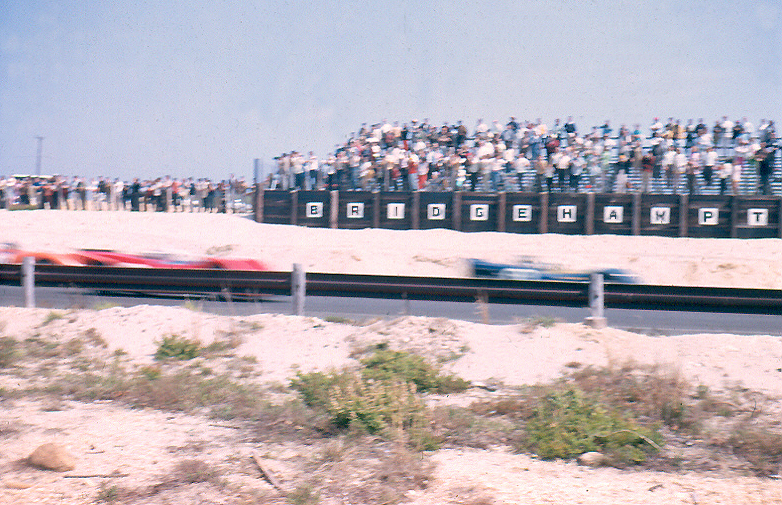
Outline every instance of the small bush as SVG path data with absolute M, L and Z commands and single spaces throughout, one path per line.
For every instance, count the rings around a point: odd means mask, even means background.
M 291 382 L 291 387 L 301 393 L 303 401 L 309 406 L 322 408 L 327 412 L 331 423 L 339 428 L 358 427 L 370 433 L 377 433 L 388 427 L 402 429 L 409 428 L 424 409 L 422 402 L 415 396 L 415 386 L 410 383 L 381 380 L 368 380 L 358 373 L 344 371 L 326 373 L 315 372 L 305 374 L 299 373 Z
M 555 390 L 542 397 L 526 422 L 527 439 L 525 445 L 543 459 L 571 458 L 590 451 L 598 451 L 606 454 L 619 464 L 628 462 L 639 463 L 645 461 L 649 453 L 655 452 L 661 442 L 661 438 L 656 431 L 639 426 L 632 418 L 623 416 L 588 397 L 580 389 L 570 388 L 563 390 Z
M 170 335 L 163 338 L 158 344 L 158 348 L 155 354 L 155 360 L 162 360 L 172 358 L 183 360 L 189 360 L 199 356 L 202 350 L 200 342 L 196 340 L 191 340 L 175 335 Z
M 439 370 L 421 357 L 404 351 L 378 350 L 373 355 L 361 360 L 364 367 L 363 376 L 368 379 L 387 381 L 397 381 L 413 383 L 419 392 L 435 392 L 441 394 L 461 392 L 469 388 L 469 382 L 452 375 L 441 375 Z
M 344 428 L 357 425 L 372 434 L 377 433 L 388 427 L 401 430 L 411 427 L 424 410 L 424 405 L 415 394 L 415 388 L 409 383 L 385 381 L 367 381 L 356 375 L 350 375 L 347 380 L 332 387 L 327 410 L 334 425 Z

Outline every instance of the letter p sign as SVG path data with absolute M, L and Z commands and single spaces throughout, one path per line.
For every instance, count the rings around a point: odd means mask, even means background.
M 698 211 L 698 224 L 704 226 L 714 226 L 719 224 L 719 208 L 699 208 Z

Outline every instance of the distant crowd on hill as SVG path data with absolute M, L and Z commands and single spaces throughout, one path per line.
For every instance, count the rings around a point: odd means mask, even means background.
M 507 123 L 478 121 L 471 131 L 461 122 L 437 126 L 424 121 L 365 124 L 325 159 L 295 151 L 276 157 L 276 168 L 267 181 L 269 189 L 313 189 L 435 191 L 561 191 L 696 193 L 710 187 L 722 194 L 740 194 L 742 178 L 751 177 L 757 181 L 751 192 L 769 195 L 778 153 L 777 134 L 773 120 L 761 120 L 757 128 L 745 118 L 733 121 L 724 116 L 710 127 L 702 120 L 683 123 L 670 117 L 666 123 L 655 118 L 645 132 L 637 124 L 631 129 L 624 125 L 615 130 L 609 120 L 582 133 L 570 117 L 564 123 L 557 119 L 551 127 L 542 121 L 519 121 L 513 116 Z
M 251 207 L 249 188 L 244 179 L 231 176 L 228 180 L 214 182 L 205 178 L 176 179 L 168 176 L 151 180 L 134 179 L 127 182 L 118 178 L 112 179 L 101 177 L 89 179 L 80 177 L 18 175 L 9 177 L 0 177 L 0 208 L 25 208 L 87 210 L 171 211 L 232 212 L 247 212 Z

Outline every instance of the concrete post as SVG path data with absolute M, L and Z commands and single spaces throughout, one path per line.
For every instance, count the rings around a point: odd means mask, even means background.
M 22 285 L 24 290 L 25 308 L 35 308 L 34 274 L 35 259 L 32 257 L 24 257 L 22 265 Z
M 293 314 L 303 316 L 304 314 L 305 299 L 306 293 L 306 274 L 301 264 L 297 263 L 293 264 L 291 282 L 291 292 L 293 307 Z
M 585 319 L 585 324 L 594 328 L 603 328 L 607 325 L 607 321 L 604 315 L 604 278 L 603 274 L 595 273 L 590 274 L 589 297 L 590 316 Z

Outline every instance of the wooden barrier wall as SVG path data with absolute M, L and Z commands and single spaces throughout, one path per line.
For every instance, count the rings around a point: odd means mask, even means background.
M 256 222 L 351 229 L 369 228 L 408 229 L 445 228 L 468 232 L 495 231 L 532 234 L 537 233 L 644 235 L 720 238 L 782 238 L 782 198 L 753 196 L 681 195 L 568 193 L 397 192 L 335 191 L 293 191 L 265 190 L 256 188 L 254 215 Z

